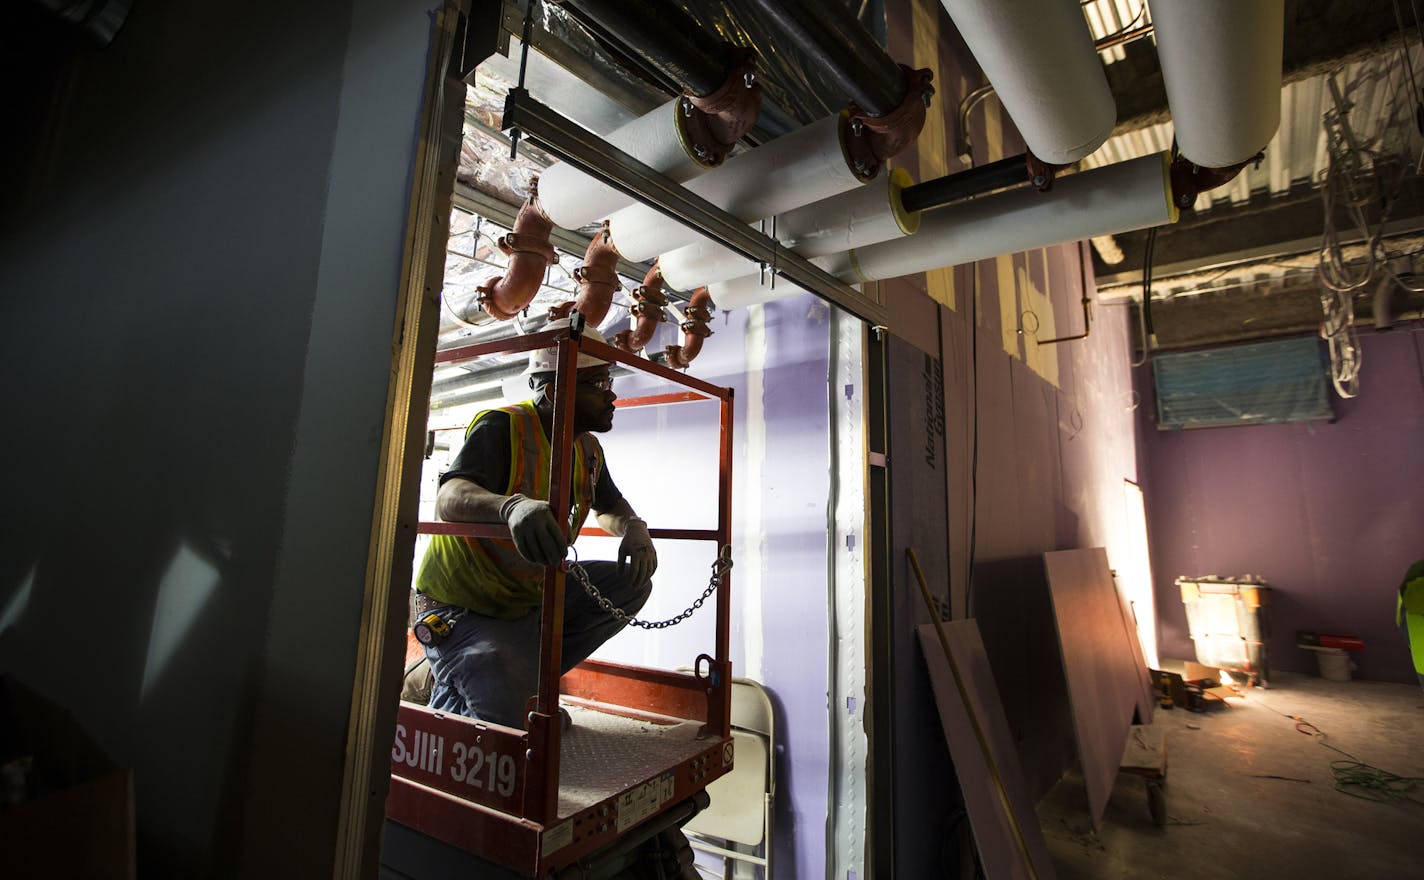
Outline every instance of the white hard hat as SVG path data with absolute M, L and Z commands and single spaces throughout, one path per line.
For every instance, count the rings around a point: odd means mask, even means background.
M 525 376 L 542 372 L 554 372 L 557 368 L 558 346 L 530 351 L 529 364 L 523 372 Z M 580 351 L 577 360 L 577 369 L 606 365 L 608 361 Z M 595 326 L 587 325 L 582 332 L 583 338 L 606 344 L 607 340 Z
M 557 346 L 531 351 L 527 367 L 520 373 L 505 378 L 501 383 L 504 396 L 508 401 L 519 401 L 529 398 L 532 390 L 529 384 L 529 377 L 535 373 L 552 372 L 557 369 Z M 603 366 L 606 361 L 581 351 L 577 360 L 577 368 Z M 584 338 L 606 343 L 606 340 L 598 329 L 592 326 L 586 326 L 582 334 Z M 555 329 L 561 322 L 549 324 L 545 329 Z

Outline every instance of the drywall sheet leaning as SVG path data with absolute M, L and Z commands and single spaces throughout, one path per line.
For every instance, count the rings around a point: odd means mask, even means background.
M 1114 590 L 1118 597 L 1126 637 L 1132 656 L 1135 669 L 1135 724 L 1150 725 L 1152 721 L 1156 700 L 1150 672 L 1138 634 L 1135 612 L 1125 594 L 1117 588 L 1114 580 Z
M 1132 650 L 1128 643 L 1122 609 L 1103 548 L 1047 552 L 1044 557 L 1064 665 L 1078 753 L 1087 790 L 1091 820 L 1095 829 L 1099 827 L 1117 772 L 1138 699 L 1138 682 Z
M 1049 880 L 1055 876 L 1040 826 L 1025 784 L 1013 742 L 976 621 L 972 619 L 941 623 L 946 642 L 941 642 L 935 623 L 916 627 L 946 739 L 959 780 L 977 847 L 987 880 L 1026 878 L 1030 880 Z

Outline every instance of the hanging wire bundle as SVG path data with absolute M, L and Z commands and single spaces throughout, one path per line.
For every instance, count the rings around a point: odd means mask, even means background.
M 1421 111 L 1409 48 L 1404 42 L 1401 26 L 1401 66 L 1392 55 L 1366 67 L 1341 89 L 1334 73 L 1327 78 L 1333 102 L 1324 115 L 1328 164 L 1322 187 L 1324 222 L 1317 269 L 1322 307 L 1320 334 L 1328 346 L 1333 386 L 1343 399 L 1358 395 L 1361 356 L 1354 311 L 1354 294 L 1373 284 L 1396 284 L 1418 291 L 1395 272 L 1383 243 L 1386 222 L 1409 177 L 1419 173 L 1419 165 L 1410 155 L 1411 123 Z M 1367 123 L 1375 129 L 1368 132 L 1352 124 L 1350 111 L 1373 89 L 1385 89 L 1385 114 Z M 1347 260 L 1337 219 L 1339 213 L 1347 217 L 1352 228 L 1345 233 L 1362 241 L 1363 256 Z

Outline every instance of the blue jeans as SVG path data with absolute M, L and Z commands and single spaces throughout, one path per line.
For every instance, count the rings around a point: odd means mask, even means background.
M 460 614 L 447 637 L 425 648 L 434 681 L 429 707 L 433 710 L 457 714 L 518 729 L 525 729 L 528 699 L 537 692 L 541 629 L 540 608 L 514 620 L 501 620 L 452 606 L 443 606 L 436 611 Z M 561 675 L 580 663 L 625 626 L 601 608 L 572 576 L 566 576 Z M 651 580 L 635 585 L 618 573 L 615 561 L 583 562 L 591 582 L 617 606 L 632 615 L 642 608 L 652 589 Z

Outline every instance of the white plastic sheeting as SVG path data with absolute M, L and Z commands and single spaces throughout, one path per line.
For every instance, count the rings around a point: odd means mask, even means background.
M 941 0 L 1031 151 L 1044 162 L 1068 165 L 1090 154 L 1108 138 L 1116 122 L 1116 109 L 1106 77 L 1078 0 Z
M 1197 165 L 1216 168 L 1245 162 L 1266 146 L 1280 124 L 1284 0 L 1150 0 L 1150 8 L 1166 91 L 1180 153 Z
M 785 247 L 804 257 L 820 256 L 897 238 L 914 232 L 919 222 L 919 214 L 906 212 L 900 202 L 900 192 L 913 181 L 905 169 L 894 169 L 891 173 L 863 186 L 785 213 L 775 218 L 774 231 L 770 223 L 764 231 Z M 674 288 L 686 290 L 758 272 L 759 264 L 706 238 L 695 243 L 664 254 L 658 260 L 663 278 Z

